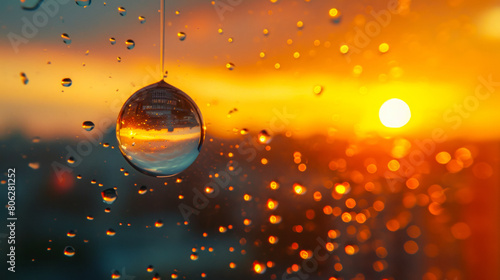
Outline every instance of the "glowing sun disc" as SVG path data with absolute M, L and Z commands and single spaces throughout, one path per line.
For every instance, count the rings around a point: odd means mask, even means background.
M 401 99 L 394 98 L 386 101 L 384 103 L 380 108 L 379 113 L 379 117 L 382 124 L 387 127 L 392 128 L 399 128 L 407 124 L 411 117 L 411 112 L 409 106 Z

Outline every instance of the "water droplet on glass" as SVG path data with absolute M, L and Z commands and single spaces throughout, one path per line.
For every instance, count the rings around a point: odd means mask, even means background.
M 226 68 L 230 70 L 234 70 L 235 66 L 233 63 L 230 62 L 226 64 Z
M 202 116 L 196 104 L 187 94 L 163 81 L 161 81 L 138 90 L 124 104 L 118 117 L 116 132 L 120 150 L 127 161 L 139 171 L 150 176 L 163 177 L 172 176 L 181 172 L 191 165 L 197 157 L 204 141 L 205 131 Z
M 64 43 L 67 44 L 71 44 L 71 39 L 67 33 L 63 33 L 61 34 L 61 38 L 62 38 Z
M 262 144 L 269 144 L 271 141 L 271 137 L 269 133 L 265 130 L 261 130 L 258 135 L 258 141 Z
M 62 86 L 67 87 L 68 87 L 72 85 L 72 80 L 69 78 L 63 78 L 61 82 Z
M 108 203 L 106 204 L 111 204 L 115 201 L 117 197 L 117 193 L 115 189 L 114 188 L 110 188 L 101 192 L 102 198 L 103 198 L 103 202 Z
M 148 192 L 146 191 L 148 190 L 146 186 L 141 186 L 138 191 L 139 194 L 142 195 Z
M 81 6 L 85 8 L 91 4 L 91 0 L 75 0 L 75 3 L 79 6 Z
M 40 137 L 37 136 L 32 139 L 32 143 L 39 143 L 40 141 Z
M 70 230 L 69 232 L 68 230 L 67 236 L 71 238 L 75 237 L 76 236 L 76 232 L 74 230 Z
M 198 260 L 199 256 L 197 254 L 193 253 L 192 255 L 191 253 L 190 259 L 194 261 Z
M 161 278 L 159 274 L 157 273 L 155 273 L 154 278 L 153 276 L 152 280 L 161 280 Z
M 125 16 L 127 12 L 126 13 L 126 9 L 123 7 L 118 7 L 119 14 L 122 16 Z
M 116 39 L 113 37 L 112 36 L 109 40 L 112 46 L 113 45 L 116 43 Z
M 117 61 L 120 62 L 121 62 L 121 57 L 117 57 Z
M 40 165 L 40 163 L 38 162 L 32 162 L 28 164 L 30 168 L 31 168 L 35 170 L 39 169 Z
M 249 134 L 248 133 L 248 129 L 244 128 L 240 130 L 240 134 L 243 135 Z
M 111 229 L 108 229 L 106 232 L 107 235 L 110 236 L 114 236 L 116 234 L 115 230 Z
M 120 279 L 121 277 L 120 273 L 116 270 L 112 272 L 111 279 Z
M 125 43 L 127 48 L 127 49 L 131 50 L 132 49 L 135 47 L 135 42 L 133 40 L 129 39 L 128 40 L 127 39 Z
M 147 268 L 147 272 L 152 273 L 154 271 L 154 267 L 151 265 L 150 264 Z
M 186 34 L 183 32 L 178 32 L 177 35 L 180 40 L 180 41 L 184 41 L 186 37 Z
M 82 128 L 86 130 L 86 131 L 90 131 L 94 129 L 95 126 L 93 122 L 91 121 L 84 121 L 82 124 Z
M 323 87 L 319 85 L 315 85 L 317 86 L 314 86 L 313 90 L 314 94 L 319 95 L 321 95 L 323 91 Z
M 164 227 L 162 226 L 164 225 L 163 222 L 161 220 L 157 220 L 155 223 L 155 227 L 158 228 Z
M 21 72 L 20 75 L 21 80 L 23 83 L 23 84 L 27 85 L 29 81 L 29 79 L 28 79 L 26 74 L 23 72 Z
M 69 256 L 67 257 L 71 257 L 75 255 L 75 250 L 74 248 L 70 246 L 66 246 L 64 250 L 64 255 Z
M 145 17 L 143 16 L 139 16 L 138 18 L 141 24 L 145 23 L 146 21 Z
M 70 164 L 74 164 L 75 163 L 75 159 L 73 157 L 69 157 L 67 160 L 68 163 Z
M 163 78 L 167 78 L 168 76 L 168 71 L 169 70 L 165 71 L 165 74 L 164 72 Z
M 105 208 L 104 212 L 105 210 L 105 213 L 110 213 L 111 211 L 112 210 L 108 207 L 109 208 Z

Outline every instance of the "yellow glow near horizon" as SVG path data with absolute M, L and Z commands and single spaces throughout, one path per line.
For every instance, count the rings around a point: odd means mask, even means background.
M 402 127 L 408 123 L 411 117 L 411 112 L 409 106 L 401 99 L 394 98 L 386 101 L 380 108 L 379 112 L 379 116 L 380 120 L 384 126 L 391 128 L 398 128 Z

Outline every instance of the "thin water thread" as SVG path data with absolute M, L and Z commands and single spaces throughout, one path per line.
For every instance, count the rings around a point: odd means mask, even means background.
M 160 55 L 161 73 L 161 80 L 164 80 L 165 76 L 164 66 L 165 38 L 165 0 L 160 0 L 161 19 L 160 18 L 161 23 L 160 34 L 161 32 L 160 41 Z

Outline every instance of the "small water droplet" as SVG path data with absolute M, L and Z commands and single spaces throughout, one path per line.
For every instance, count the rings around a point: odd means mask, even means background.
M 223 34 L 223 29 L 219 28 L 218 30 L 218 34 Z
M 164 225 L 163 222 L 161 220 L 157 220 L 155 223 L 155 227 L 158 228 L 164 227 L 162 226 Z
M 109 208 L 105 208 L 104 212 L 105 210 L 105 213 L 110 213 L 111 211 L 112 210 L 108 207 Z
M 153 276 L 152 280 L 161 280 L 161 278 L 159 274 L 157 273 L 155 273 L 154 278 Z
M 135 47 L 135 42 L 133 40 L 129 39 L 125 41 L 125 42 L 127 49 L 131 50 L 132 49 Z
M 271 141 L 271 137 L 269 133 L 265 130 L 261 130 L 258 135 L 258 141 L 262 144 L 269 144 Z
M 125 16 L 127 12 L 126 13 L 126 9 L 123 7 L 118 7 L 119 14 L 122 16 Z
M 263 29 L 263 33 L 265 36 L 269 35 L 269 30 L 267 29 Z
M 154 267 L 151 265 L 150 264 L 147 268 L 147 272 L 152 273 L 154 271 Z
M 61 35 L 61 39 L 62 38 L 64 43 L 67 44 L 71 44 L 72 40 L 71 39 L 67 33 L 62 33 Z
M 319 95 L 321 95 L 323 91 L 323 87 L 321 85 L 317 85 L 315 86 L 314 86 L 313 90 L 314 94 Z
M 249 134 L 248 133 L 248 129 L 244 128 L 240 130 L 240 134 L 243 135 Z
M 180 41 L 184 41 L 186 37 L 186 34 L 183 32 L 178 32 L 177 35 L 180 40 Z
M 62 86 L 66 87 L 70 87 L 72 84 L 72 80 L 69 78 L 63 78 L 61 82 Z
M 74 248 L 70 246 L 66 246 L 64 250 L 64 255 L 69 256 L 67 257 L 71 257 L 75 255 L 75 250 Z
M 31 168 L 35 170 L 39 169 L 40 165 L 40 163 L 38 162 L 32 162 L 28 164 L 30 168 Z
M 117 198 L 117 193 L 115 189 L 114 188 L 110 188 L 101 192 L 102 197 L 104 202 L 108 204 L 110 204 L 114 203 Z
M 120 273 L 116 270 L 112 272 L 111 279 L 120 279 L 121 277 Z
M 145 23 L 146 22 L 146 18 L 143 16 L 139 16 L 138 18 L 141 24 Z
M 77 5 L 85 8 L 91 4 L 91 0 L 75 0 L 75 2 Z
M 141 186 L 138 191 L 139 194 L 142 195 L 146 193 L 147 193 L 148 188 L 145 186 Z
M 69 157 L 67 160 L 68 163 L 70 164 L 74 164 L 75 163 L 75 159 L 73 157 Z
M 39 143 L 40 141 L 40 137 L 37 136 L 32 139 L 32 143 Z
M 90 131 L 94 129 L 95 126 L 93 122 L 91 121 L 84 121 L 82 124 L 82 128 L 86 130 L 86 131 Z
M 109 40 L 112 46 L 113 45 L 116 43 L 116 39 L 114 37 L 110 37 L 112 38 L 109 38 Z
M 190 259 L 194 261 L 198 260 L 199 256 L 197 254 L 193 253 L 192 255 L 191 253 Z
M 76 236 L 76 232 L 73 230 L 69 230 L 67 234 L 68 237 L 72 238 Z
M 165 71 L 165 74 L 164 72 L 163 78 L 167 78 L 168 76 L 168 71 L 169 70 Z
M 23 84 L 27 85 L 29 81 L 29 79 L 28 79 L 26 74 L 23 72 L 21 72 L 20 75 L 21 80 L 23 83 Z
M 108 236 L 114 236 L 116 234 L 115 230 L 114 230 L 110 228 L 110 229 L 107 230 L 106 233 Z
M 105 142 L 104 144 L 103 142 L 103 147 L 106 148 L 108 148 L 110 146 L 109 143 Z
M 226 68 L 230 70 L 234 70 L 235 66 L 233 63 L 230 62 L 226 64 Z
M 117 61 L 120 62 L 121 62 L 121 57 L 117 57 Z

